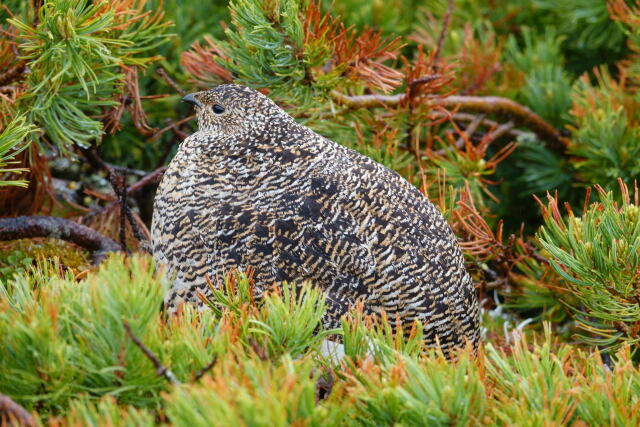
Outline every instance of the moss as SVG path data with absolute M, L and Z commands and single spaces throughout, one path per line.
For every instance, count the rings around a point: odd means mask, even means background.
M 37 260 L 52 261 L 57 258 L 61 269 L 70 270 L 76 274 L 90 267 L 89 252 L 72 243 L 57 239 L 33 238 L 31 239 L 22 239 L 0 242 L 0 281 L 6 281 L 16 273 L 26 270 L 30 267 L 35 264 Z

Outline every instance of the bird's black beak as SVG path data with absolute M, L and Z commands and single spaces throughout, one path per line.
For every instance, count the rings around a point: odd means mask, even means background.
M 183 101 L 188 103 L 194 106 L 200 107 L 201 105 L 199 101 L 195 98 L 196 93 L 192 93 L 187 95 L 182 98 Z

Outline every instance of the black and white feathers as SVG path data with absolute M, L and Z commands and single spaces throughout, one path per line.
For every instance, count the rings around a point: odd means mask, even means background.
M 391 319 L 400 318 L 408 328 L 416 320 L 422 321 L 426 343 L 434 346 L 437 340 L 445 351 L 465 344 L 467 340 L 476 346 L 479 335 L 477 297 L 455 237 L 440 213 L 418 190 L 396 173 L 352 150 L 343 147 L 298 124 L 272 101 L 254 90 L 239 85 L 221 85 L 212 90 L 196 93 L 185 98 L 196 106 L 200 130 L 183 141 L 162 180 L 155 199 L 152 230 L 154 258 L 174 276 L 173 286 L 165 301 L 171 311 L 182 301 L 201 304 L 196 291 L 208 293 L 205 278 L 237 268 L 254 267 L 257 288 L 263 289 L 277 282 L 310 282 L 326 292 L 329 309 L 326 315 L 326 326 L 336 326 L 340 316 L 359 299 L 370 314 L 385 311 Z

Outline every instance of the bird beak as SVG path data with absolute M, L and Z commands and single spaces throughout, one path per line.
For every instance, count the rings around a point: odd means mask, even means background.
M 192 93 L 187 95 L 182 98 L 183 101 L 188 103 L 192 105 L 197 107 L 201 107 L 201 105 L 199 101 L 195 98 L 195 95 L 198 93 Z

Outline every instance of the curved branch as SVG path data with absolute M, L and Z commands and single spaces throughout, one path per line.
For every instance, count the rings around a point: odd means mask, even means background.
M 457 109 L 462 112 L 468 112 L 492 114 L 513 121 L 515 124 L 529 128 L 550 145 L 554 150 L 565 151 L 567 140 L 561 136 L 560 132 L 538 115 L 526 107 L 508 98 L 488 96 L 487 97 L 473 96 L 450 95 L 445 97 L 423 97 L 423 99 L 436 105 L 445 107 L 450 110 Z M 370 94 L 372 95 L 348 96 L 335 90 L 330 93 L 335 101 L 350 108 L 398 107 L 406 101 L 406 94 L 386 95 Z
M 441 99 L 436 102 L 448 109 L 453 109 L 459 107 L 459 110 L 471 112 L 493 114 L 511 120 L 520 125 L 529 128 L 534 132 L 543 140 L 547 142 L 555 149 L 560 149 L 564 150 L 566 147 L 566 139 L 561 136 L 560 131 L 555 128 L 527 107 L 507 98 L 489 96 L 485 97 L 475 96 L 461 96 L 453 95 Z
M 98 264 L 105 259 L 109 252 L 115 252 L 120 251 L 120 246 L 115 242 L 92 229 L 85 226 L 63 218 L 44 216 L 22 216 L 13 218 L 0 218 L 0 240 L 9 240 L 38 237 L 53 238 L 59 239 L 71 242 L 92 252 L 92 260 L 94 264 Z
M 155 170 L 147 174 L 141 178 L 127 189 L 127 195 L 130 196 L 145 187 L 149 185 L 158 185 L 163 175 L 166 171 L 168 167 L 160 167 Z
M 4 394 L 0 394 L 0 425 L 12 425 L 13 422 L 17 422 L 19 425 L 31 427 L 37 425 L 33 416 L 28 411 Z

